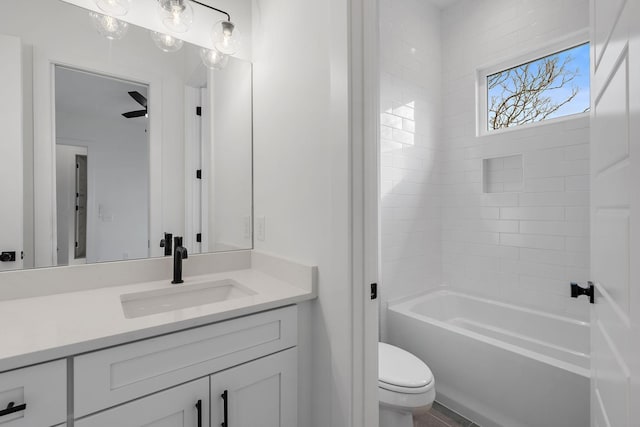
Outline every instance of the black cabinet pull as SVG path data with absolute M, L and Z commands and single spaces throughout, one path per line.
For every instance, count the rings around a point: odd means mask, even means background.
M 221 396 L 223 400 L 223 418 L 224 420 L 220 427 L 229 427 L 228 418 L 228 390 L 225 390 Z
M 0 417 L 8 415 L 17 412 L 22 411 L 26 409 L 26 403 L 19 405 L 15 406 L 15 402 L 10 402 L 4 410 L 0 410 Z
M 197 425 L 198 427 L 202 427 L 202 400 L 198 400 L 195 406 L 197 410 Z

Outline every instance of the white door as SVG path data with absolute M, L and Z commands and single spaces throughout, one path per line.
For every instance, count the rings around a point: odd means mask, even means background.
M 209 382 L 207 377 L 122 405 L 73 422 L 76 427 L 170 427 L 192 427 L 209 425 L 209 406 L 208 402 L 209 392 Z
M 218 373 L 211 376 L 211 426 L 217 426 L 222 425 L 232 427 L 297 427 L 297 350 L 293 348 Z
M 23 248 L 23 169 L 22 118 L 23 105 L 22 98 L 22 69 L 21 42 L 19 38 L 10 36 L 0 35 L 0 89 L 0 127 L 2 134 L 0 141 L 0 183 L 2 183 L 0 209 L 0 252 L 15 252 L 15 261 L 6 261 L 0 262 L 0 271 L 18 269 L 22 268 L 21 252 Z
M 591 150 L 592 166 L 591 230 L 592 278 L 596 286 L 595 301 L 591 313 L 592 345 L 591 426 L 631 427 L 640 425 L 640 187 L 640 19 L 640 0 L 591 0 L 592 22 L 592 146 Z

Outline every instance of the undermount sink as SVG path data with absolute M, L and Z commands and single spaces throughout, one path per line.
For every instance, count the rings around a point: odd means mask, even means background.
M 126 318 L 133 318 L 165 312 L 235 299 L 253 295 L 257 293 L 231 279 L 222 279 L 220 280 L 178 285 L 169 288 L 125 294 L 121 295 L 121 303 Z

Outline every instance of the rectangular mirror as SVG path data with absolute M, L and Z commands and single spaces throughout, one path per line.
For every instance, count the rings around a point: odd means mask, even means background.
M 5 0 L 7 12 L 0 17 L 0 123 L 5 133 L 0 144 L 0 181 L 7 183 L 0 190 L 3 202 L 0 208 L 0 270 L 68 265 L 163 256 L 166 252 L 159 244 L 165 233 L 183 237 L 189 253 L 250 249 L 252 245 L 252 63 L 231 57 L 225 68 L 211 71 L 202 64 L 199 47 L 186 42 L 177 52 L 160 51 L 148 30 L 130 24 L 123 38 L 111 41 L 97 32 L 87 10 L 60 1 L 42 0 Z

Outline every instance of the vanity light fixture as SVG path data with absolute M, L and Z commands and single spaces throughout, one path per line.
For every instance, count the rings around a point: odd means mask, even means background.
M 188 31 L 193 21 L 193 9 L 188 0 L 157 0 L 158 12 L 165 27 L 172 32 L 179 33 L 183 33 Z
M 212 28 L 211 39 L 213 45 L 212 49 L 202 48 L 200 54 L 201 58 L 205 66 L 211 69 L 220 69 L 225 67 L 228 61 L 228 56 L 234 54 L 239 50 L 240 44 L 238 38 L 238 33 L 235 29 L 235 25 L 231 21 L 230 14 L 223 10 L 211 6 L 196 0 L 157 0 L 158 7 L 163 24 L 172 32 L 177 33 L 186 32 L 193 21 L 193 9 L 189 2 L 191 1 L 209 9 L 216 11 L 226 16 L 227 19 L 216 22 Z M 168 51 L 160 45 L 157 46 L 163 50 Z
M 239 49 L 238 33 L 237 30 L 234 38 L 235 25 L 229 20 L 225 21 L 223 20 L 218 22 L 213 26 L 212 39 L 214 45 L 214 49 L 225 55 L 234 55 Z
M 96 12 L 90 12 L 89 14 L 95 28 L 101 35 L 110 40 L 119 40 L 127 33 L 129 24 L 111 16 L 100 14 Z
M 122 16 L 127 14 L 130 8 L 131 4 L 131 0 L 94 0 L 99 9 L 109 15 L 114 16 Z
M 218 70 L 223 68 L 227 65 L 229 56 L 221 53 L 214 49 L 210 49 L 202 48 L 200 52 L 200 56 L 203 63 L 208 69 Z
M 222 20 L 215 23 L 212 29 L 211 40 L 213 45 L 212 49 L 202 48 L 200 54 L 201 58 L 205 66 L 215 70 L 224 68 L 228 61 L 228 56 L 236 54 L 240 47 L 240 43 L 238 37 L 238 32 L 235 28 L 235 24 L 231 20 L 230 14 L 225 11 L 200 2 L 196 0 L 190 0 L 195 3 L 218 12 L 226 16 L 226 20 Z
M 183 40 L 180 39 L 167 34 L 151 31 L 151 37 L 154 42 L 158 48 L 165 52 L 175 52 L 181 49 L 183 45 Z
M 201 58 L 205 66 L 211 69 L 220 69 L 225 67 L 228 61 L 228 57 L 238 52 L 240 45 L 235 25 L 231 20 L 230 14 L 225 11 L 196 0 L 156 0 L 158 12 L 164 26 L 168 29 L 169 33 L 151 31 L 151 37 L 158 48 L 165 52 L 177 52 L 182 46 L 184 41 L 172 34 L 188 32 L 193 22 L 194 12 L 191 2 L 196 3 L 226 16 L 226 20 L 221 20 L 215 23 L 211 31 L 212 48 L 202 48 L 200 54 Z M 114 17 L 128 13 L 132 0 L 95 0 L 97 5 L 106 15 L 95 12 L 89 13 L 94 24 L 100 34 L 111 40 L 121 39 L 127 32 L 128 24 Z

